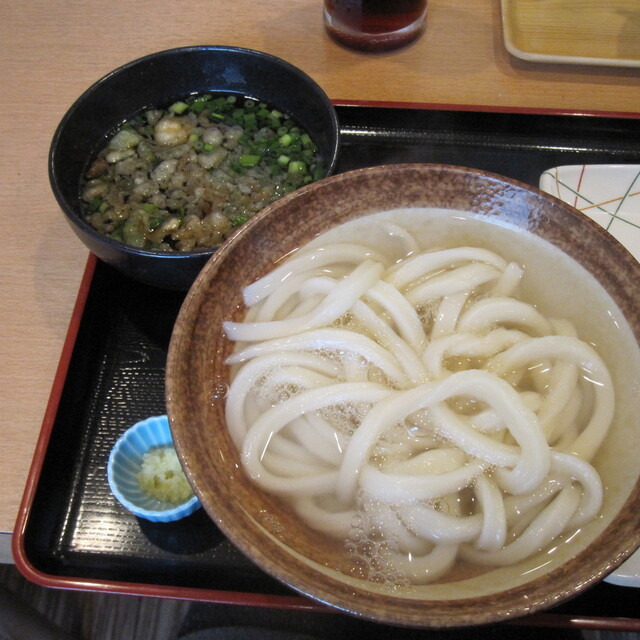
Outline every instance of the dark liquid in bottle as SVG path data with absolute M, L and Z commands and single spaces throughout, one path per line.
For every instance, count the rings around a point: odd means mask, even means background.
M 372 51 L 381 51 L 398 48 L 414 40 L 423 31 L 427 0 L 325 0 L 325 25 L 330 36 L 345 45 L 360 49 Z

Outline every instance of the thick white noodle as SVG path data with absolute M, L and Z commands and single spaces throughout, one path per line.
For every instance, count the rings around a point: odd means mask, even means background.
M 498 278 L 501 273 L 496 269 L 488 265 L 472 263 L 468 265 L 461 266 L 451 271 L 447 271 L 439 275 L 434 276 L 419 284 L 409 289 L 406 295 L 408 301 L 415 306 L 426 305 L 435 299 L 439 299 L 445 296 L 455 296 L 472 290 Z
M 275 291 L 252 307 L 248 309 L 247 315 L 244 320 L 246 322 L 268 322 L 282 318 L 286 318 L 292 316 L 292 310 L 298 305 L 298 297 L 304 285 L 314 278 L 323 274 L 321 268 L 318 268 L 293 275 L 285 279 Z
M 226 362 L 230 364 L 245 362 L 257 356 L 272 353 L 329 350 L 342 355 L 346 353 L 356 355 L 361 357 L 373 366 L 377 367 L 391 380 L 399 383 L 404 381 L 405 375 L 401 366 L 391 354 L 371 338 L 352 331 L 331 328 L 313 330 L 287 338 L 276 339 L 252 344 L 244 349 L 231 355 Z
M 613 416 L 615 405 L 612 380 L 607 367 L 594 348 L 579 339 L 569 336 L 547 336 L 523 340 L 493 358 L 487 365 L 488 369 L 499 375 L 503 372 L 527 366 L 533 359 L 547 358 L 559 360 L 575 364 L 581 368 L 592 384 L 595 397 L 595 406 L 589 422 L 571 444 L 571 452 L 586 460 L 591 460 L 606 435 Z
M 373 404 L 393 392 L 383 386 L 372 383 L 343 383 L 320 387 L 302 392 L 268 409 L 253 423 L 244 440 L 241 453 L 244 467 L 248 474 L 263 487 L 275 493 L 294 495 L 316 495 L 333 491 L 338 475 L 338 468 L 310 476 L 304 475 L 293 478 L 279 475 L 268 471 L 263 464 L 263 459 L 269 445 L 275 435 L 292 421 L 304 414 L 336 405 L 356 405 L 360 403 Z
M 512 295 L 517 288 L 524 273 L 523 267 L 513 262 L 507 265 L 495 285 L 491 292 L 491 296 L 496 297 L 508 297 Z
M 331 537 L 339 539 L 346 539 L 350 533 L 358 512 L 354 509 L 350 509 L 343 511 L 330 511 L 317 504 L 314 497 L 302 497 L 292 500 L 292 506 L 301 518 L 316 530 L 326 534 Z
M 461 548 L 461 558 L 479 564 L 498 566 L 511 565 L 524 559 L 545 548 L 564 531 L 576 510 L 580 499 L 580 491 L 570 484 L 562 490 L 534 519 L 521 535 L 514 541 L 496 551 L 483 551 L 466 545 Z
M 367 260 L 384 263 L 389 262 L 379 252 L 369 247 L 346 243 L 338 243 L 329 247 L 321 247 L 309 252 L 301 252 L 293 255 L 286 261 L 265 276 L 245 288 L 243 292 L 243 296 L 246 306 L 251 307 L 274 291 L 289 277 L 295 274 L 309 270 L 321 268 L 335 263 L 340 264 L 344 263 L 359 264 Z
M 511 298 L 495 297 L 497 298 L 486 298 L 479 300 L 465 312 L 458 324 L 458 329 L 462 331 L 482 331 L 499 324 L 507 324 L 531 331 L 538 335 L 546 335 L 552 332 L 549 321 L 530 304 Z
M 225 405 L 225 416 L 227 427 L 236 446 L 240 449 L 247 432 L 247 419 L 245 412 L 247 397 L 250 393 L 255 393 L 260 379 L 283 367 L 297 366 L 304 367 L 310 372 L 316 372 L 325 376 L 330 376 L 334 378 L 338 376 L 338 367 L 336 363 L 313 354 L 301 352 L 287 353 L 275 352 L 252 359 L 237 372 L 234 383 L 230 386 Z
M 446 575 L 451 569 L 455 563 L 459 547 L 454 544 L 443 543 L 434 546 L 431 552 L 421 556 L 416 556 L 398 553 L 389 553 L 389 562 L 400 576 L 411 584 L 425 584 L 436 580 Z
M 423 253 L 407 258 L 390 270 L 386 280 L 397 288 L 401 289 L 412 283 L 423 279 L 431 275 L 456 266 L 460 264 L 489 264 L 501 272 L 506 266 L 506 262 L 498 255 L 485 249 L 470 247 L 457 248 Z
M 229 339 L 236 341 L 261 341 L 283 337 L 331 324 L 338 318 L 346 313 L 361 296 L 375 283 L 379 280 L 384 268 L 382 264 L 373 262 L 367 260 L 356 267 L 351 274 L 339 282 L 328 293 L 322 301 L 304 315 L 292 318 L 267 322 L 225 322 L 223 327 Z
M 606 435 L 615 409 L 612 381 L 605 363 L 566 320 L 548 318 L 517 294 L 526 269 L 484 248 L 466 247 L 422 252 L 413 235 L 395 223 L 381 226 L 390 239 L 389 247 L 349 243 L 303 248 L 243 292 L 249 309 L 244 322 L 225 322 L 225 331 L 238 348 L 227 360 L 233 373 L 225 408 L 227 425 L 247 474 L 263 489 L 283 497 L 307 525 L 354 548 L 376 549 L 367 561 L 355 553 L 374 577 L 391 562 L 391 578 L 420 585 L 445 576 L 458 559 L 487 567 L 517 563 L 583 526 L 599 513 L 603 498 L 602 481 L 590 461 Z
M 502 328 L 498 328 L 484 335 L 468 332 L 459 332 L 441 337 L 434 337 L 423 352 L 423 360 L 432 378 L 439 378 L 445 375 L 445 358 L 451 356 L 468 359 L 487 358 L 493 356 L 516 343 L 527 335 L 519 331 Z
M 419 252 L 419 245 L 415 238 L 403 227 L 388 220 L 381 225 L 384 231 L 387 233 L 389 237 L 394 239 L 396 238 L 401 242 L 402 248 L 401 254 L 403 257 L 411 255 Z
M 454 333 L 460 315 L 466 303 L 470 292 L 466 290 L 461 292 L 444 296 L 441 299 L 431 332 L 430 336 L 432 344 L 439 336 L 446 336 Z
M 475 544 L 478 549 L 495 552 L 504 546 L 507 538 L 507 528 L 506 511 L 501 492 L 496 483 L 486 476 L 478 476 L 475 485 L 475 492 L 478 502 L 479 510 L 482 515 L 482 528 L 475 540 Z
M 535 415 L 523 406 L 516 391 L 503 380 L 479 369 L 454 373 L 438 383 L 428 383 L 389 397 L 372 408 L 352 437 L 344 454 L 337 491 L 341 500 L 353 500 L 358 484 L 358 475 L 370 456 L 371 451 L 384 429 L 403 420 L 407 415 L 430 406 L 440 433 L 448 440 L 463 449 L 469 456 L 486 462 L 488 466 L 502 463 L 499 471 L 502 485 L 512 493 L 519 494 L 528 492 L 538 485 L 547 474 L 550 466 L 549 448 L 541 430 L 536 423 Z M 512 451 L 504 445 L 491 441 L 492 447 L 487 446 L 487 437 L 466 424 L 448 409 L 444 403 L 450 398 L 457 395 L 463 395 L 481 400 L 496 409 L 509 424 L 510 432 L 521 446 L 519 451 Z M 390 479 L 389 488 L 402 486 L 401 492 L 407 490 L 406 483 Z M 426 496 L 418 480 L 415 488 L 422 498 L 435 496 Z M 429 478 L 434 486 L 439 479 Z M 375 469 L 370 469 L 370 475 L 376 473 Z M 448 493 L 461 487 L 452 487 Z
M 398 332 L 402 338 L 410 344 L 418 354 L 427 342 L 427 337 L 420 321 L 418 314 L 415 309 L 403 295 L 394 287 L 381 280 L 366 292 L 366 297 L 375 303 L 379 304 L 395 323 Z

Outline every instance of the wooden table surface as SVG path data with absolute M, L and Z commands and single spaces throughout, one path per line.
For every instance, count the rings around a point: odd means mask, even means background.
M 616 113 L 640 117 L 640 69 L 528 63 L 510 56 L 504 48 L 499 0 L 429 0 L 428 27 L 420 41 L 400 52 L 377 56 L 350 52 L 331 42 L 323 31 L 321 1 L 192 0 L 188 3 L 163 0 L 128 2 L 121 0 L 28 0 L 21 2 L 2 1 L 0 26 L 2 95 L 4 102 L 0 117 L 0 206 L 5 230 L 0 272 L 1 300 L 0 385 L 2 418 L 0 422 L 0 532 L 12 532 L 88 252 L 67 226 L 48 186 L 47 152 L 55 127 L 75 98 L 94 81 L 121 64 L 154 51 L 180 46 L 203 44 L 235 45 L 262 50 L 286 59 L 306 71 L 338 102 L 353 100 L 475 106 L 492 109 L 529 108 Z

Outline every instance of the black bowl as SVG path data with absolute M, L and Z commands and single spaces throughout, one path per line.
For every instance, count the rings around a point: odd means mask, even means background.
M 306 74 L 289 63 L 266 53 L 241 48 L 218 46 L 195 46 L 158 52 L 128 63 L 105 76 L 84 92 L 65 114 L 54 135 L 49 153 L 49 178 L 55 196 L 73 230 L 87 247 L 101 259 L 136 280 L 166 289 L 187 290 L 215 249 L 210 248 L 191 251 L 166 253 L 135 248 L 111 239 L 99 233 L 83 220 L 81 213 L 80 186 L 81 178 L 89 162 L 104 145 L 115 128 L 144 108 L 167 105 L 192 93 L 214 92 L 233 93 L 259 99 L 290 115 L 316 141 L 328 176 L 333 172 L 337 159 L 339 143 L 339 127 L 335 109 L 321 87 Z

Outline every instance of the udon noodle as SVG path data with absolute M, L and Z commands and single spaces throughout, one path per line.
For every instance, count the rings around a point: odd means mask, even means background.
M 426 249 L 408 230 L 382 219 L 392 248 L 345 240 L 303 248 L 243 291 L 248 310 L 243 322 L 225 322 L 226 336 L 238 344 L 229 359 L 233 376 L 226 404 L 226 422 L 247 474 L 265 490 L 285 499 L 309 527 L 342 541 L 357 555 L 367 540 L 365 565 L 390 567 L 396 580 L 421 585 L 446 576 L 457 560 L 485 567 L 514 564 L 549 546 L 558 537 L 575 531 L 599 514 L 603 498 L 602 482 L 591 461 L 606 434 L 614 413 L 613 385 L 606 364 L 569 321 L 545 316 L 519 292 L 527 268 L 479 245 Z

